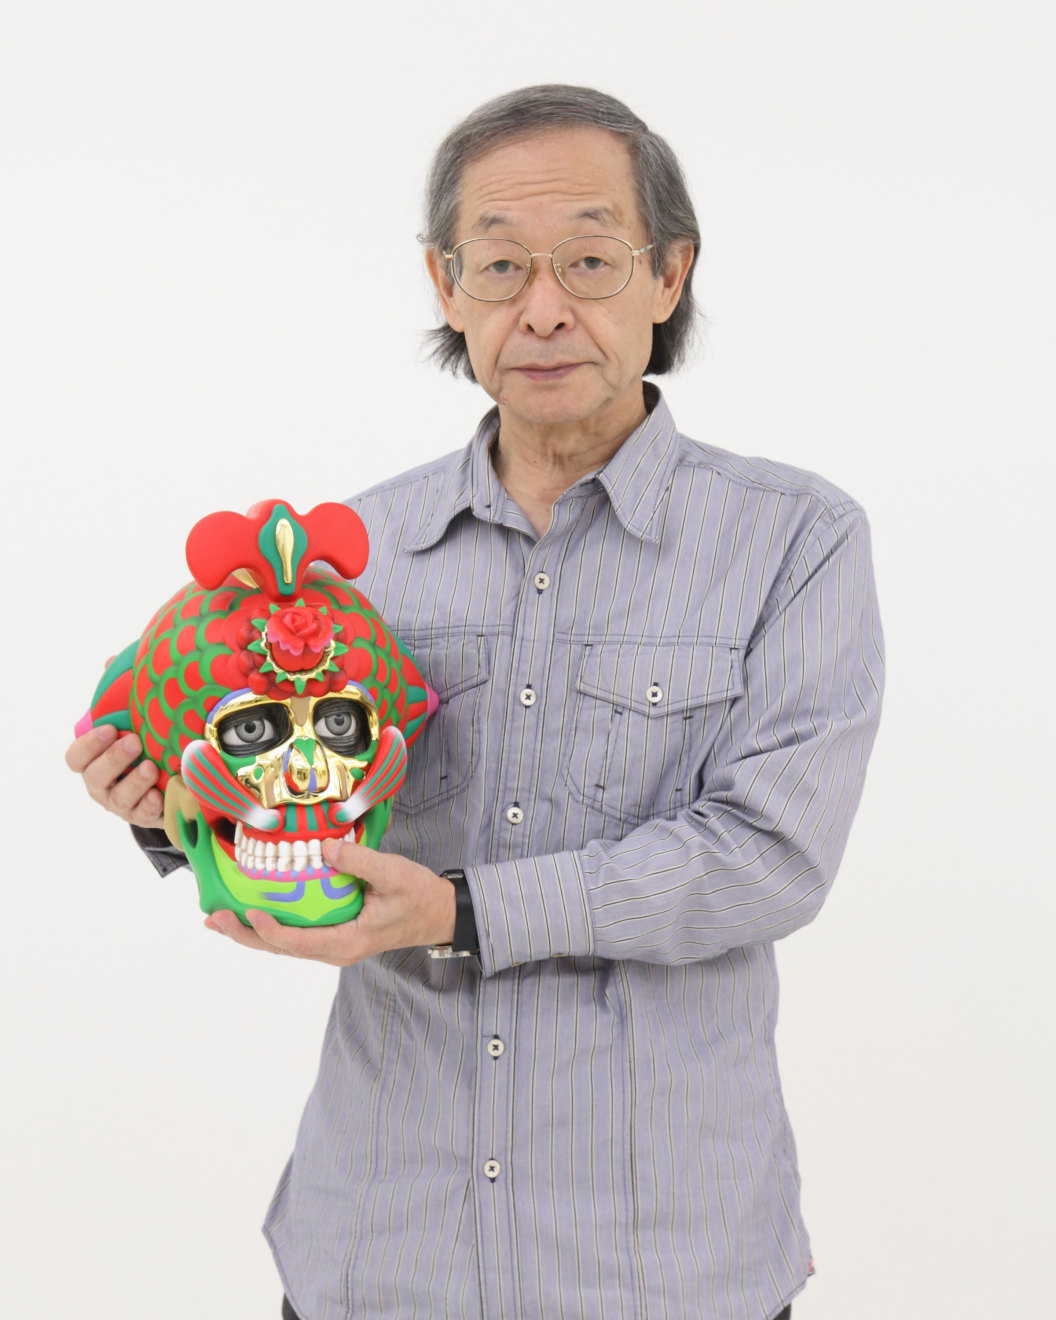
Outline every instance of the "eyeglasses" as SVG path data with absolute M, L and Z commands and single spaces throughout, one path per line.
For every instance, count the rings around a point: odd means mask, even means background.
M 625 288 L 633 275 L 635 258 L 653 249 L 654 243 L 636 249 L 624 240 L 610 236 L 584 235 L 563 240 L 550 253 L 533 253 L 524 245 L 512 239 L 476 238 L 465 240 L 443 255 L 457 284 L 472 299 L 488 302 L 511 300 L 525 288 L 532 276 L 534 259 L 549 256 L 558 281 L 573 296 L 584 299 L 602 299 L 614 296 Z

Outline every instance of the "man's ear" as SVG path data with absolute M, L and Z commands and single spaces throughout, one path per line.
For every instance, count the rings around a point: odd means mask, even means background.
M 676 307 L 694 258 L 693 243 L 687 239 L 670 245 L 661 271 L 657 279 L 657 286 L 652 319 L 655 325 L 664 322 L 670 318 Z
M 460 332 L 464 331 L 464 323 L 455 299 L 455 286 L 449 275 L 447 264 L 438 249 L 430 246 L 426 248 L 425 258 L 430 278 L 436 290 L 444 316 L 449 326 L 454 330 Z

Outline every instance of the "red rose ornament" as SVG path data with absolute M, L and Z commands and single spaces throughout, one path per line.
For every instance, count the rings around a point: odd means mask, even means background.
M 317 668 L 322 654 L 333 638 L 333 627 L 328 617 L 315 608 L 306 606 L 290 606 L 268 617 L 266 638 L 274 658 L 288 671 L 293 672 Z

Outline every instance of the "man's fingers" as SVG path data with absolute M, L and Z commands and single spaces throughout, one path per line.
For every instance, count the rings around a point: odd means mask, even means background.
M 89 793 L 95 800 L 107 804 L 111 787 L 123 776 L 141 753 L 141 744 L 135 734 L 127 733 L 92 759 L 83 769 L 82 774 Z
M 285 927 L 269 914 L 258 910 L 247 910 L 246 917 L 258 938 L 274 952 L 280 952 L 296 956 L 306 956 L 303 947 L 303 942 L 296 938 L 305 933 L 300 927 Z
M 307 928 L 283 925 L 270 915 L 258 910 L 248 910 L 246 915 L 256 935 L 274 952 L 342 965 L 364 956 L 353 948 L 358 932 L 354 922 L 327 927 Z
M 163 797 L 157 787 L 159 769 L 153 761 L 145 760 L 135 765 L 143 750 L 138 736 L 131 733 L 120 734 L 112 725 L 101 725 L 76 738 L 66 751 L 65 758 L 69 769 L 81 774 L 90 797 L 111 812 L 132 824 L 147 828 L 159 827 L 163 816 Z
M 109 790 L 108 801 L 110 809 L 126 815 L 136 811 L 156 783 L 158 776 L 158 768 L 152 761 L 144 761 L 115 782 Z
M 94 761 L 84 773 L 83 777 L 91 797 L 111 812 L 131 823 L 150 827 L 156 825 L 162 810 L 161 796 L 156 787 L 159 771 L 153 761 L 145 760 L 138 765 L 133 765 L 140 752 L 140 742 L 134 735 L 125 735 L 121 740 Z
M 162 794 L 158 789 L 150 788 L 130 816 L 130 823 L 143 828 L 163 828 L 164 820 L 164 799 Z
M 111 725 L 101 725 L 90 730 L 76 738 L 66 750 L 65 757 L 67 767 L 76 773 L 81 773 L 116 740 L 119 731 Z
M 253 930 L 243 925 L 235 913 L 223 910 L 212 913 L 203 924 L 209 929 L 225 936 L 237 943 L 251 949 L 278 954 L 280 950 L 268 944 Z
M 341 842 L 329 838 L 322 845 L 323 856 L 327 863 L 342 874 L 355 876 L 371 885 L 383 880 L 389 865 L 384 856 L 373 849 L 351 842 Z
M 346 923 L 331 927 L 309 929 L 283 925 L 270 915 L 258 910 L 248 910 L 246 916 L 252 928 L 245 927 L 233 912 L 222 910 L 209 915 L 204 924 L 207 928 L 222 934 L 245 947 L 260 951 L 319 961 L 336 965 L 344 965 L 366 955 L 354 950 L 355 934 L 349 939 L 355 923 Z

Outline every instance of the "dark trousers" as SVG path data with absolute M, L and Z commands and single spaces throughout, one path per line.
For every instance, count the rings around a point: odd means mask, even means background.
M 290 1304 L 288 1299 L 284 1296 L 282 1308 L 282 1320 L 300 1320 Z M 788 1305 L 774 1320 L 791 1320 L 791 1305 Z

